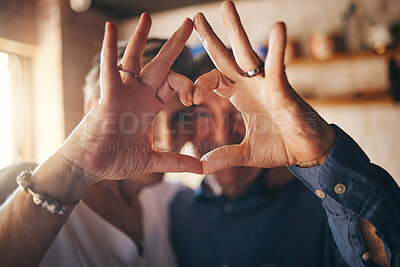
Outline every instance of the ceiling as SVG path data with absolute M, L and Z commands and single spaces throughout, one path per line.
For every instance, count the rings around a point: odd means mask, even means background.
M 221 0 L 92 0 L 92 7 L 100 10 L 121 19 L 131 17 L 137 16 L 144 12 L 148 12 L 150 13 L 158 11 L 181 7 L 204 3 L 209 2 L 218 2 Z

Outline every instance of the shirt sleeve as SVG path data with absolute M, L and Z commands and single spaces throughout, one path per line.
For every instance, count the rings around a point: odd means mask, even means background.
M 367 156 L 352 138 L 337 126 L 333 125 L 337 134 L 336 143 L 331 153 L 323 165 L 309 168 L 289 167 L 289 170 L 320 198 L 328 216 L 328 221 L 336 243 L 342 255 L 351 266 L 372 266 L 369 253 L 366 249 L 362 238 L 359 218 L 367 219 L 376 229 L 376 233 L 384 243 L 389 266 L 400 266 L 400 191 L 398 186 L 391 176 L 382 168 L 370 162 Z

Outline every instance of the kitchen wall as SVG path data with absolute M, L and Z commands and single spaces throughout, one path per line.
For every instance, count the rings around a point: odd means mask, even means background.
M 372 162 L 378 164 L 389 172 L 394 178 L 400 184 L 400 118 L 400 106 L 397 104 L 361 104 L 357 105 L 317 105 L 313 107 L 330 123 L 334 123 L 343 129 L 356 140 L 370 158 Z
M 367 34 L 366 23 L 384 23 L 389 24 L 400 19 L 400 2 L 396 0 L 377 1 L 373 0 L 354 1 L 359 3 L 354 14 L 347 19 L 345 15 L 349 13 L 351 1 L 345 0 L 323 0 L 319 1 L 309 0 L 248 0 L 235 2 L 243 24 L 254 47 L 265 46 L 269 30 L 272 24 L 277 21 L 284 21 L 287 25 L 289 39 L 293 40 L 298 43 L 301 54 L 308 55 L 308 34 L 317 31 L 332 34 L 338 38 L 339 47 L 344 45 L 352 50 L 357 50 L 358 41 L 364 41 L 357 38 Z M 187 16 L 191 18 L 198 12 L 203 12 L 223 42 L 228 43 L 228 37 L 220 17 L 220 3 L 210 3 L 154 13 L 151 35 L 159 37 L 168 38 Z M 120 24 L 120 35 L 122 39 L 127 38 L 134 30 L 138 18 L 131 18 Z M 195 33 L 187 43 L 191 46 L 195 46 L 200 43 Z M 346 42 L 339 40 L 345 38 Z

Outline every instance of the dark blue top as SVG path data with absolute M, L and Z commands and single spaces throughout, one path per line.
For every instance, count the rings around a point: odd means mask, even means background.
M 389 174 L 379 167 L 370 163 L 369 159 L 352 139 L 336 126 L 337 138 L 335 146 L 329 157 L 322 166 L 307 168 L 292 167 L 288 168 L 300 179 L 291 182 L 282 188 L 268 189 L 264 182 L 262 175 L 240 196 L 232 200 L 213 195 L 207 188 L 205 180 L 197 191 L 187 189 L 177 194 L 170 206 L 171 217 L 170 228 L 171 241 L 176 253 L 177 260 L 180 266 L 346 266 L 371 266 L 371 261 L 361 259 L 367 251 L 362 240 L 359 217 L 366 219 L 376 227 L 377 233 L 385 244 L 385 248 L 390 266 L 400 266 L 399 238 L 400 222 L 400 190 Z M 322 191 L 322 201 L 313 193 L 318 189 Z

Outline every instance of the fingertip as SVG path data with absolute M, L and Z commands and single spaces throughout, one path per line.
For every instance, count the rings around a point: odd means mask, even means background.
M 105 57 L 107 55 L 113 50 L 116 48 L 115 43 L 118 38 L 117 28 L 115 24 L 109 21 L 106 21 L 105 26 L 104 38 L 103 39 L 101 55 L 101 62 L 104 63 Z M 114 55 L 111 56 L 114 58 Z
M 193 101 L 193 94 L 192 96 L 193 88 L 193 82 L 188 78 L 183 75 L 179 74 L 176 73 L 170 70 L 168 75 L 167 77 L 167 81 L 170 89 L 177 92 L 179 96 L 181 103 L 185 106 L 191 106 Z
M 180 96 L 179 97 L 182 104 L 187 107 L 191 105 L 191 103 L 190 105 L 188 99 L 184 97 L 184 96 L 180 94 Z
M 204 14 L 202 12 L 198 12 L 198 14 L 197 12 L 193 18 L 193 22 L 197 22 L 202 19 L 204 18 Z
M 202 12 L 198 12 L 193 18 L 193 22 L 195 30 L 197 31 L 199 30 L 199 26 L 200 26 L 202 22 L 206 21 L 206 19 L 203 13 Z
M 201 90 L 199 88 L 195 88 L 193 95 L 193 103 L 196 105 L 198 105 L 202 103 L 203 101 L 202 102 Z
M 199 174 L 203 174 L 203 170 L 202 163 L 196 158 L 186 155 L 181 155 L 181 163 L 185 166 L 184 169 L 179 170 L 182 172 L 189 172 Z M 186 167 L 187 165 L 187 169 Z
M 114 22 L 110 21 L 106 21 L 106 27 L 105 25 L 107 32 L 112 33 L 117 32 L 117 27 Z
M 221 5 L 222 6 L 229 6 L 227 5 L 233 4 L 232 1 L 226 0 L 224 0 Z
M 271 32 L 275 32 L 279 34 L 286 34 L 286 24 L 282 21 L 281 21 L 274 23 L 274 25 L 272 27 Z
M 208 154 L 204 155 L 203 155 L 200 160 L 201 165 L 203 174 L 206 175 L 212 174 L 216 172 L 218 170 L 214 170 L 214 168 L 210 168 L 209 166 L 208 159 Z
M 193 23 L 192 19 L 191 19 L 188 17 L 186 17 L 183 23 L 185 23 L 191 26 L 192 27 L 193 27 Z
M 228 0 L 226 0 L 222 2 L 221 7 L 222 10 L 228 10 L 235 9 L 235 6 L 233 2 Z
M 271 29 L 271 38 L 286 38 L 286 26 L 284 22 L 280 21 L 275 23 L 274 24 Z
M 187 18 L 185 18 L 185 19 L 182 23 L 180 27 L 177 31 L 183 31 L 184 35 L 184 37 L 183 38 L 187 40 L 190 36 L 193 30 L 193 23 L 191 19 Z
M 208 154 L 203 155 L 200 159 L 200 161 L 203 165 L 203 163 L 207 162 L 208 156 Z
M 193 93 L 193 102 L 194 104 L 198 104 L 199 93 L 199 89 L 196 88 Z
M 105 26 L 105 34 L 108 33 L 106 34 L 111 34 L 116 31 L 116 26 L 113 22 L 109 21 L 106 21 Z
M 189 105 L 190 107 L 193 103 L 193 97 L 191 93 L 190 92 L 187 96 L 188 107 Z
M 140 17 L 140 20 L 146 20 L 151 21 L 151 15 L 149 13 L 145 12 L 143 12 Z
M 105 23 L 105 27 L 106 29 L 112 25 L 113 25 L 113 22 L 109 21 L 106 21 Z
M 284 65 L 285 51 L 287 39 L 286 30 L 286 26 L 284 22 L 275 22 L 272 27 L 269 36 L 269 52 L 266 58 L 266 65 L 265 69 L 266 73 L 274 74 L 273 73 L 277 74 L 277 77 L 280 77 L 284 70 Z
M 146 25 L 146 27 L 148 30 L 149 31 L 151 27 L 152 21 L 150 14 L 149 14 L 145 12 L 143 13 L 142 13 L 140 17 L 139 22 L 138 24 L 142 24 Z
M 189 27 L 193 28 L 193 22 L 190 18 L 186 17 L 183 22 L 182 21 L 181 27 Z

